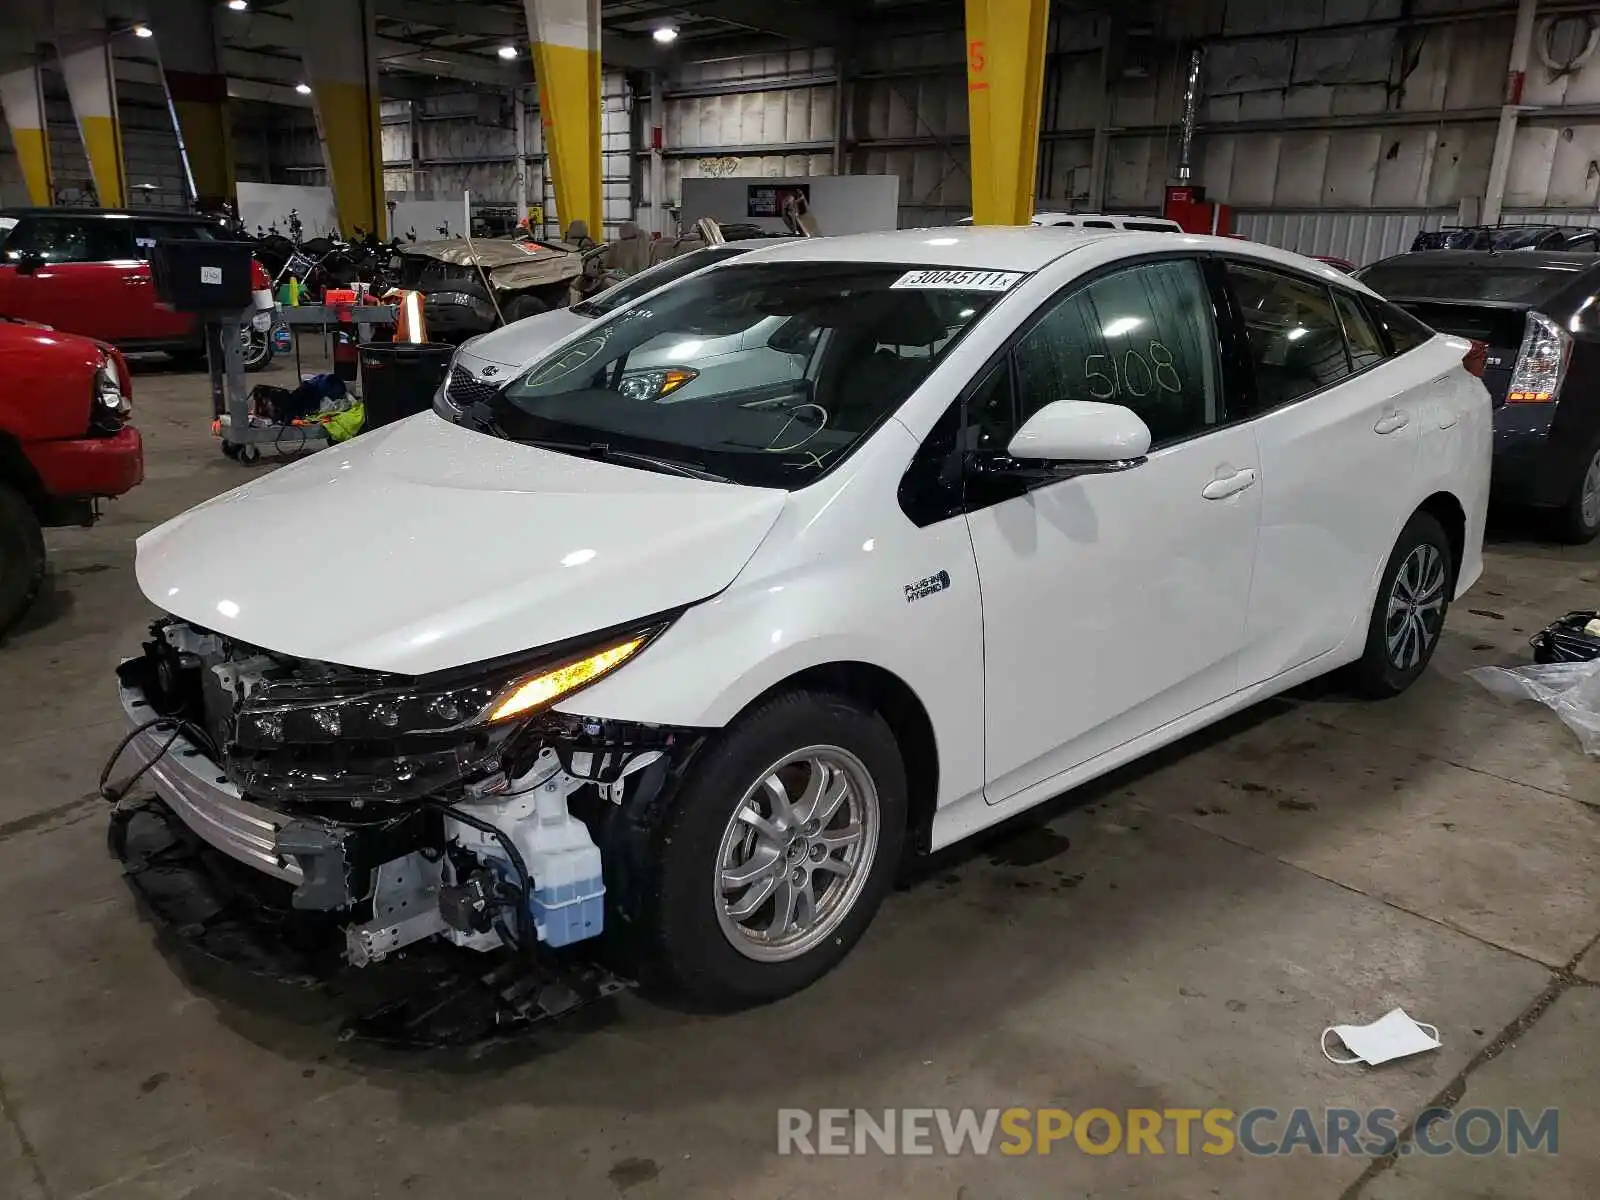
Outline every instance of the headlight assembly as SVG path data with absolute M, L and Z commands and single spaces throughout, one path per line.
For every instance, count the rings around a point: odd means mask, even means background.
M 323 678 L 266 679 L 256 684 L 238 707 L 235 737 L 241 747 L 258 751 L 278 746 L 348 742 L 379 743 L 408 738 L 431 744 L 459 741 L 463 735 L 496 733 L 602 678 L 638 653 L 667 626 L 663 622 L 610 637 L 566 654 L 547 654 L 461 671 L 414 679 L 352 673 Z
M 641 635 L 611 646 L 578 660 L 515 683 L 497 698 L 487 719 L 493 722 L 538 711 L 558 699 L 594 682 L 619 666 L 643 647 L 648 639 Z
M 623 373 L 617 385 L 618 392 L 628 399 L 645 402 L 658 400 L 676 391 L 697 377 L 698 371 L 685 367 L 664 367 L 629 370 Z

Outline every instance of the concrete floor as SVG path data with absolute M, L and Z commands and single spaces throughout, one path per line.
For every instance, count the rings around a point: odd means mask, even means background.
M 1593 1196 L 1600 1173 L 1600 1095 L 1591 1066 L 1600 1036 L 1600 769 L 1542 707 L 1501 705 L 1462 676 L 1472 664 L 1522 661 L 1533 629 L 1600 596 L 1600 548 L 1560 550 L 1513 528 L 1492 545 L 1486 577 L 1457 609 L 1429 675 L 1403 699 L 1367 706 L 1315 688 L 1261 708 L 1059 805 L 1041 828 L 1018 828 L 954 856 L 890 899 L 859 950 L 831 977 L 789 1002 L 727 1018 L 686 1015 L 627 996 L 604 1018 L 476 1063 L 347 1053 L 323 1026 L 202 988 L 160 952 L 107 855 L 95 777 L 119 730 L 109 671 L 150 617 L 130 571 L 135 535 L 250 474 L 217 454 L 198 376 L 141 372 L 134 403 L 148 444 L 147 482 L 94 529 L 53 533 L 54 586 L 24 630 L 0 650 L 0 1197 L 129 1200 L 531 1195 L 546 1197 L 1066 1197 L 1568 1197 Z M 1058 1106 L 1073 1109 L 1389 1106 L 1408 1119 L 1439 1098 L 1464 1106 L 1561 1108 L 1558 1156 L 1406 1158 L 1086 1155 L 1066 1145 L 1047 1157 L 778 1157 L 778 1107 Z M 1396 1004 L 1441 1028 L 1443 1050 L 1377 1069 L 1331 1066 L 1317 1049 L 1325 1025 L 1375 1019 Z M 307 619 L 334 619 L 341 600 L 328 596 Z

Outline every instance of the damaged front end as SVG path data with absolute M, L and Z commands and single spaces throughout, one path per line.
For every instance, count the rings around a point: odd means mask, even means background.
M 122 751 L 158 798 L 135 805 L 118 796 L 111 843 L 149 906 L 184 938 L 209 953 L 302 982 L 324 980 L 346 967 L 370 967 L 412 946 L 485 966 L 462 973 L 493 994 L 491 1027 L 556 1015 L 622 984 L 584 953 L 605 928 L 604 832 L 625 801 L 658 794 L 699 740 L 697 732 L 554 713 L 549 706 L 628 661 L 671 623 L 671 614 L 522 655 L 420 677 L 405 677 L 281 655 L 171 617 L 155 622 L 141 654 L 118 667 L 121 700 L 133 729 Z

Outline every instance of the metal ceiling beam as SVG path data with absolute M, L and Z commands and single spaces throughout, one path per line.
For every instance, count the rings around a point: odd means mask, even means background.
M 527 82 L 524 62 L 505 63 L 487 56 L 427 47 L 398 39 L 377 37 L 371 43 L 380 68 L 401 70 L 462 80 L 490 87 L 504 88 Z M 298 54 L 299 38 L 291 18 L 275 13 L 256 10 L 235 14 L 225 10 L 218 14 L 218 25 L 228 45 L 266 45 L 282 47 Z M 494 15 L 494 11 L 462 4 L 463 12 Z M 422 4 L 423 9 L 440 10 L 456 6 Z M 379 16 L 390 16 L 387 3 Z M 239 53 L 258 53 L 240 47 Z M 512 40 L 509 34 L 496 35 Z
M 380 0 L 375 11 L 379 19 L 398 20 L 457 33 L 489 38 L 505 39 L 519 45 L 529 41 L 526 24 L 521 12 L 471 4 L 442 3 L 431 0 Z
M 713 19 L 809 45 L 838 46 L 848 39 L 847 23 L 835 12 L 818 3 L 792 4 L 776 0 L 686 0 L 674 6 L 677 10 L 700 17 Z
M 439 3 L 434 0 L 381 0 L 377 15 L 382 19 L 401 21 L 433 29 L 498 40 L 521 47 L 527 46 L 530 41 L 525 19 L 520 13 L 468 4 Z M 603 32 L 601 40 L 602 63 L 628 70 L 663 69 L 673 63 L 673 53 L 650 39 Z

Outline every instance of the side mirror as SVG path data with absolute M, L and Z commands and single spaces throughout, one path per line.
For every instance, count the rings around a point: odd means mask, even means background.
M 1007 447 L 1007 454 L 1016 460 L 1045 460 L 1057 474 L 1103 473 L 1127 469 L 1143 462 L 1151 444 L 1151 433 L 1142 419 L 1126 406 L 1091 401 L 1055 401 L 1038 410 L 1018 430 Z
M 19 275 L 31 275 L 38 271 L 44 264 L 44 260 L 41 256 L 27 252 L 22 252 L 15 258 L 14 264 Z

